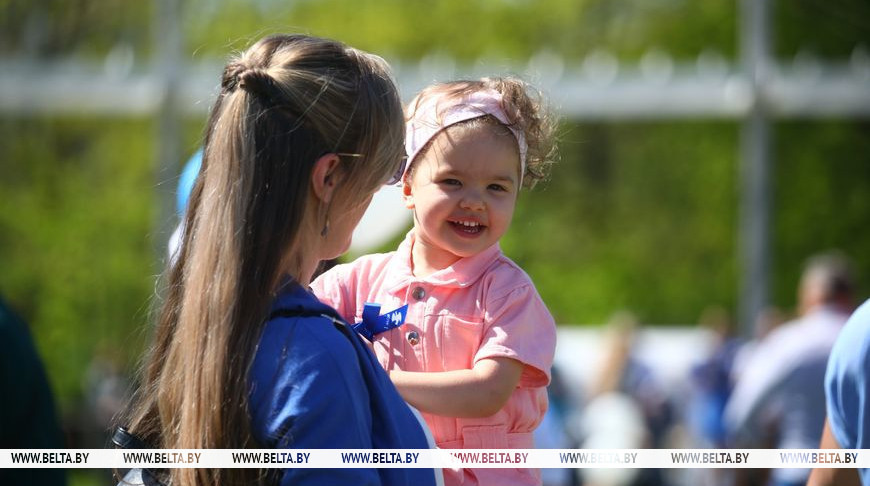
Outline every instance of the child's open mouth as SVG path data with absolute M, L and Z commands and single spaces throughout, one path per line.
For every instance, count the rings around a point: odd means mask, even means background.
M 486 227 L 478 222 L 468 221 L 448 221 L 451 226 L 458 232 L 470 235 L 474 235 L 480 233 Z

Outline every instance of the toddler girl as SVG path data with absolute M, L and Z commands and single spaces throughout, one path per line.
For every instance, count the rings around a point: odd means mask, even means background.
M 510 224 L 520 188 L 543 178 L 553 155 L 553 124 L 522 81 L 513 78 L 485 79 L 478 81 L 461 81 L 431 86 L 418 95 L 408 108 L 406 140 L 407 162 L 402 178 L 404 202 L 414 215 L 414 226 L 395 252 L 365 256 L 352 263 L 333 268 L 311 284 L 315 294 L 351 322 L 362 322 L 358 329 L 372 340 L 374 351 L 403 397 L 422 412 L 440 448 L 533 449 L 532 434 L 547 409 L 546 393 L 555 346 L 555 323 L 527 274 L 500 252 L 498 242 Z M 469 469 L 444 472 L 447 485 L 540 485 L 539 471 L 520 466 L 513 469 Z

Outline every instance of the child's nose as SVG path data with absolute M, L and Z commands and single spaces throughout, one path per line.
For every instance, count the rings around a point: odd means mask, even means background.
M 478 191 L 470 190 L 465 192 L 465 193 L 460 201 L 460 206 L 464 209 L 478 211 L 485 209 L 485 204 L 483 198 Z

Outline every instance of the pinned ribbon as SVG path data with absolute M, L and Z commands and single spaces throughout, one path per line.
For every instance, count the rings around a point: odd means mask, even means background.
M 407 304 L 399 308 L 381 315 L 379 315 L 381 305 L 374 303 L 366 303 L 363 308 L 362 321 L 353 325 L 352 329 L 370 341 L 373 341 L 374 336 L 381 333 L 400 326 L 404 324 L 408 308 Z

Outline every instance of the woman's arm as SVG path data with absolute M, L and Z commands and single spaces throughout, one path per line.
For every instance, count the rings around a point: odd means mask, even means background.
M 418 410 L 437 415 L 470 418 L 491 416 L 503 407 L 519 383 L 524 365 L 519 361 L 509 358 L 498 357 L 479 360 L 472 369 L 441 372 L 409 372 L 397 370 L 390 371 L 390 377 L 404 399 Z

